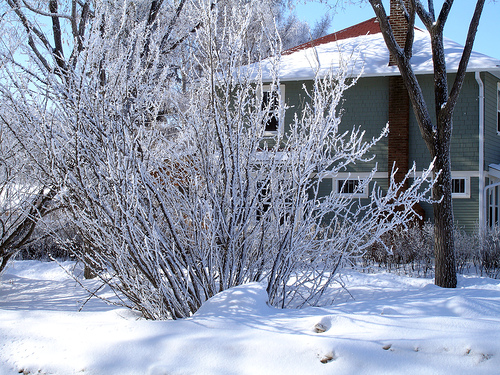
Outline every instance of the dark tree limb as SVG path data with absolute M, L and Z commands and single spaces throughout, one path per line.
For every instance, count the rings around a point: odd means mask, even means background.
M 412 13 L 416 13 L 424 24 L 430 34 L 432 55 L 434 70 L 434 96 L 436 116 L 435 124 L 431 118 L 419 84 L 410 62 L 411 55 L 406 46 L 404 52 L 398 45 L 381 0 L 369 0 L 378 20 L 387 47 L 395 60 L 407 89 L 420 130 L 431 156 L 435 161 L 435 168 L 441 172 L 433 189 L 433 196 L 437 201 L 434 205 L 435 234 L 436 272 L 435 284 L 444 287 L 456 287 L 457 282 L 455 268 L 453 229 L 453 214 L 451 194 L 451 172 L 450 149 L 453 124 L 453 114 L 464 80 L 474 41 L 485 0 L 477 0 L 476 7 L 470 24 L 466 42 L 459 65 L 454 83 L 449 94 L 443 37 L 443 31 L 453 4 L 454 0 L 445 0 L 436 21 L 433 0 L 428 0 L 428 11 L 422 4 L 420 0 L 411 0 L 409 8 L 404 10 L 407 15 L 408 25 L 406 40 L 412 43 L 410 27 L 413 28 L 414 21 L 411 17 Z
M 378 19 L 384 40 L 390 52 L 393 56 L 399 69 L 404 82 L 407 88 L 422 135 L 426 142 L 431 142 L 433 135 L 434 127 L 424 99 L 423 93 L 411 66 L 410 59 L 405 56 L 403 49 L 401 49 L 395 39 L 393 31 L 381 0 L 369 0 Z
M 58 10 L 57 0 L 50 0 L 49 5 L 49 9 L 52 15 L 51 17 L 52 21 L 52 25 L 54 44 L 53 54 L 55 58 L 57 64 L 64 74 L 67 70 L 64 55 L 62 39 L 62 33 L 59 16 L 57 16 Z
M 450 97 L 448 101 L 447 106 L 451 106 L 450 110 L 453 111 L 455 106 L 464 81 L 467 67 L 470 57 L 472 50 L 478 27 L 480 19 L 484 6 L 485 0 L 478 0 L 475 9 L 469 28 L 464 48 L 460 62 L 455 80 L 450 93 Z

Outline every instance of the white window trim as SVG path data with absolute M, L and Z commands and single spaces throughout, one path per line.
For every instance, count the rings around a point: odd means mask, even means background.
M 370 176 L 370 172 L 361 172 L 359 173 L 339 173 L 335 176 L 327 177 L 332 179 L 332 189 L 335 189 L 335 192 L 345 196 L 351 196 L 361 198 L 368 198 L 369 194 L 369 190 L 368 185 L 364 186 L 362 193 L 351 194 L 341 193 L 338 190 L 338 180 L 357 180 L 362 181 Z M 471 198 L 471 177 L 478 177 L 478 171 L 459 171 L 457 172 L 452 172 L 452 179 L 465 179 L 465 193 L 452 193 L 452 198 L 463 199 Z M 376 179 L 388 179 L 388 172 L 375 172 L 372 181 Z M 421 175 L 423 173 L 418 171 L 417 175 Z
M 284 131 L 284 126 L 280 126 L 283 124 L 278 123 L 278 131 L 266 131 L 265 130 L 263 135 L 266 137 L 270 137 L 274 136 L 278 134 L 278 132 L 282 135 Z M 280 103 L 280 108 L 284 108 L 285 92 L 285 85 L 280 83 L 279 88 L 280 93 L 279 97 Z M 263 85 L 262 88 L 262 92 L 267 92 L 271 91 L 271 85 Z M 259 93 L 259 103 L 262 100 L 261 93 Z M 279 120 L 284 121 L 284 118 Z
M 347 180 L 351 180 L 358 181 L 361 183 L 370 176 L 370 173 L 364 173 L 362 172 L 355 175 L 350 173 L 339 173 L 336 175 L 328 178 L 332 178 L 332 189 L 338 194 L 342 196 L 357 198 L 369 198 L 369 188 L 368 184 L 364 185 L 362 191 L 355 193 L 343 193 L 339 191 L 339 181 Z M 387 174 L 384 175 L 387 176 Z
M 471 173 L 463 172 L 452 172 L 452 180 L 455 179 L 464 179 L 465 181 L 465 192 L 463 193 L 452 193 L 452 198 L 463 199 L 471 198 L 471 177 L 472 177 Z
M 354 193 L 344 193 L 340 191 L 339 190 L 341 186 L 340 185 L 340 181 L 355 181 L 361 183 L 359 184 L 363 183 L 361 179 L 352 178 L 346 179 L 341 179 L 339 178 L 334 180 L 335 185 L 336 193 L 342 196 L 347 196 L 357 198 L 368 198 L 368 186 L 364 185 L 362 190 L 360 192 Z

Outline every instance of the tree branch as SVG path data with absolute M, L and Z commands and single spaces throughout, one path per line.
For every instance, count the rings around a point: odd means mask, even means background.
M 165 34 L 162 39 L 160 43 L 160 48 L 162 51 L 166 48 L 166 44 L 172 32 L 174 26 L 180 16 L 180 14 L 185 4 L 186 0 L 181 0 L 178 6 L 177 7 L 175 14 L 171 19 L 168 26 Z
M 386 44 L 390 52 L 393 56 L 399 69 L 400 73 L 407 88 L 422 135 L 426 142 L 432 140 L 433 127 L 431 119 L 426 105 L 424 100 L 422 91 L 410 63 L 410 59 L 406 57 L 403 51 L 399 46 L 395 39 L 393 31 L 390 24 L 381 0 L 369 0 L 376 15 Z
M 435 20 L 435 14 L 434 5 L 434 1 L 432 0 L 428 0 L 428 11 L 431 16 L 432 19 Z
M 160 9 L 163 3 L 163 0 L 153 0 L 151 4 L 151 5 L 148 18 L 147 25 L 151 25 L 155 22 L 158 15 Z
M 429 11 L 426 10 L 422 4 L 420 0 L 412 0 L 415 7 L 415 10 L 418 15 L 418 16 L 423 23 L 427 30 L 430 31 L 434 23 L 435 19 L 434 13 L 433 2 L 432 0 L 429 0 Z
M 405 43 L 404 52 L 405 56 L 410 60 L 412 56 L 413 45 L 414 39 L 415 15 L 415 8 L 414 3 L 412 0 L 409 5 L 409 9 L 406 8 L 403 2 L 402 3 L 403 8 L 405 12 L 405 15 L 407 19 L 407 30 Z
M 48 72 L 52 72 L 52 68 L 48 62 L 41 53 L 38 49 L 34 40 L 31 34 L 35 34 L 40 40 L 46 49 L 52 54 L 52 47 L 47 39 L 43 33 L 30 22 L 21 10 L 19 5 L 18 0 L 7 0 L 8 5 L 10 6 L 19 18 L 25 29 L 28 35 L 28 44 L 40 62 L 45 68 Z
M 435 26 L 439 31 L 441 33 L 443 32 L 444 26 L 446 22 L 454 0 L 446 0 L 443 4 Z
M 43 16 L 52 17 L 64 18 L 70 20 L 72 20 L 72 16 L 67 15 L 51 11 L 47 12 L 41 10 L 36 8 L 31 5 L 25 0 L 23 0 L 23 4 L 27 7 L 26 8 L 35 13 Z
M 455 105 L 462 87 L 473 46 L 479 23 L 480 18 L 484 7 L 485 0 L 477 0 L 476 6 L 469 28 L 467 36 L 466 41 L 453 86 L 450 95 L 447 105 L 450 107 L 449 110 L 453 111 Z
M 60 22 L 59 17 L 55 15 L 58 13 L 58 9 L 57 0 L 50 0 L 49 5 L 49 9 L 52 15 L 51 17 L 52 21 L 52 26 L 54 42 L 55 47 L 53 51 L 55 58 L 57 64 L 62 71 L 61 73 L 67 72 L 67 68 L 66 63 L 64 58 L 64 54 L 62 42 L 62 35 Z

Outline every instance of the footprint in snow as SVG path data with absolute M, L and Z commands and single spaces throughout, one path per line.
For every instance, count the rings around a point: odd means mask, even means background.
M 323 354 L 318 354 L 318 358 L 319 358 L 321 363 L 325 364 L 333 361 L 337 359 L 337 356 L 336 356 L 334 351 L 333 350 Z
M 313 331 L 317 333 L 322 333 L 328 331 L 331 327 L 331 317 L 323 317 L 322 319 L 313 326 Z

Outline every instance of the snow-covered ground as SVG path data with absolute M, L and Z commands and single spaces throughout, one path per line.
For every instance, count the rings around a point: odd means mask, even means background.
M 212 298 L 191 318 L 179 321 L 145 321 L 130 311 L 107 305 L 97 299 L 87 302 L 82 311 L 78 311 L 87 294 L 56 264 L 32 261 L 17 261 L 4 273 L 0 282 L 0 374 L 97 374 L 367 374 L 500 374 L 500 281 L 477 277 L 459 277 L 459 287 L 453 291 L 432 286 L 432 280 L 408 278 L 387 274 L 374 275 L 351 273 L 343 279 L 354 300 L 340 287 L 331 307 L 280 310 L 267 306 L 264 287 L 256 283 L 234 288 Z M 72 272 L 73 263 L 63 263 Z

